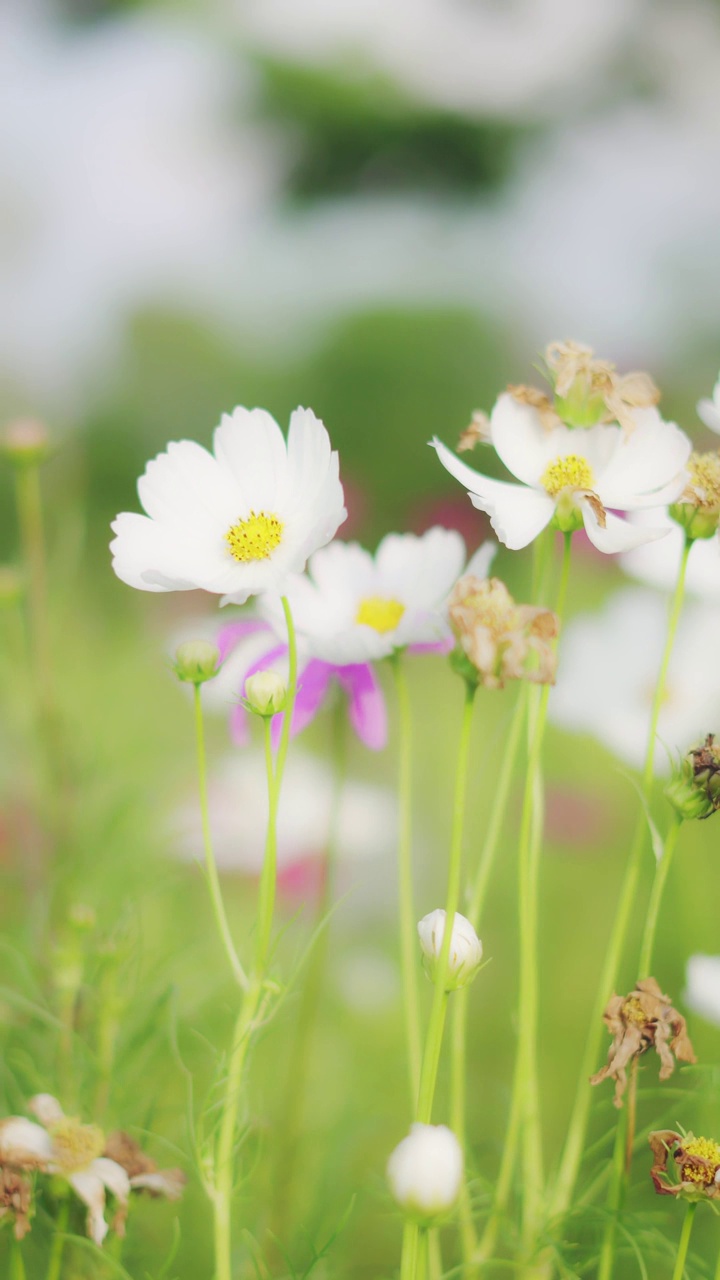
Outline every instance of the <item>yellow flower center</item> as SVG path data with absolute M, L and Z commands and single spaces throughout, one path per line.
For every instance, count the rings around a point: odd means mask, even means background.
M 574 454 L 568 454 L 549 463 L 541 477 L 540 482 L 551 497 L 556 498 L 564 489 L 582 490 L 593 489 L 593 472 L 587 460 L 581 456 Z
M 688 471 L 690 482 L 688 497 L 700 507 L 705 509 L 716 510 L 720 509 L 720 452 L 692 453 L 688 462 Z
M 258 513 L 251 511 L 248 517 L 232 526 L 225 535 L 231 554 L 237 562 L 247 562 L 267 559 L 281 542 L 284 524 L 277 516 L 263 512 Z
M 50 1127 L 49 1131 L 52 1142 L 53 1159 L 64 1174 L 71 1174 L 85 1169 L 103 1152 L 105 1145 L 105 1135 L 99 1127 L 94 1125 L 85 1125 L 75 1118 L 63 1117 Z
M 637 997 L 631 996 L 624 1002 L 622 1012 L 626 1022 L 642 1025 L 648 1021 L 647 1015 L 643 1010 L 640 1002 Z
M 360 603 L 356 616 L 356 623 L 370 627 L 379 633 L 386 633 L 396 629 L 405 611 L 405 606 L 396 599 L 375 596 L 363 599 Z
M 695 1167 L 684 1165 L 682 1171 L 682 1181 L 689 1181 L 708 1186 L 713 1183 L 716 1169 L 720 1166 L 720 1145 L 712 1139 L 700 1137 L 683 1144 L 683 1150 L 688 1154 L 711 1162 L 711 1167 Z

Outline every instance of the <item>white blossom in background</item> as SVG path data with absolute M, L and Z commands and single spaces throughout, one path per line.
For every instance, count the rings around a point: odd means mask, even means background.
M 720 377 L 713 388 L 712 398 L 704 398 L 699 401 L 697 405 L 697 411 L 700 418 L 707 427 L 716 433 L 720 434 Z
M 452 990 L 469 984 L 477 974 L 482 958 L 483 951 L 482 944 L 471 922 L 459 912 L 455 911 L 449 952 L 446 989 Z M 417 927 L 427 973 L 435 982 L 445 932 L 446 914 L 445 909 L 436 909 L 419 920 Z
M 267 786 L 265 761 L 262 752 L 249 749 L 226 756 L 211 773 L 209 784 L 210 819 L 217 864 L 224 871 L 255 876 L 261 872 L 267 819 Z M 278 813 L 278 865 L 281 874 L 291 866 L 324 857 L 330 830 L 334 785 L 332 766 L 295 746 L 288 756 Z M 353 864 L 370 859 L 392 856 L 396 846 L 397 806 L 394 790 L 351 778 L 342 787 L 336 855 L 341 863 Z M 172 852 L 185 859 L 203 860 L 202 832 L 196 803 L 191 799 L 174 814 Z
M 683 999 L 688 1008 L 716 1026 L 720 1026 L 720 955 L 695 954 L 688 959 L 686 969 L 686 985 Z
M 574 617 L 565 626 L 557 682 L 550 695 L 549 710 L 551 721 L 570 732 L 592 735 L 626 763 L 640 769 L 645 757 L 652 702 L 666 634 L 669 601 L 653 591 L 625 587 L 612 596 L 599 611 Z M 669 670 L 666 694 L 660 713 L 655 756 L 655 773 L 667 774 L 678 753 L 685 753 L 720 723 L 720 669 L 707 657 L 720 649 L 720 607 L 691 600 L 682 613 Z
M 415 1123 L 411 1128 L 410 1133 L 392 1152 L 387 1165 L 387 1177 L 394 1199 L 409 1215 L 428 1221 L 451 1210 L 459 1194 L 463 1173 L 463 1155 L 461 1146 L 455 1134 L 447 1127 Z
M 677 581 L 684 541 L 684 531 L 663 509 L 649 512 L 635 512 L 631 518 L 633 524 L 668 527 L 667 536 L 660 540 L 644 544 L 624 554 L 620 560 L 623 570 L 640 582 L 672 593 Z M 686 592 L 708 601 L 720 601 L 720 539 L 715 536 L 709 539 L 698 539 L 694 541 L 689 554 L 686 575 Z

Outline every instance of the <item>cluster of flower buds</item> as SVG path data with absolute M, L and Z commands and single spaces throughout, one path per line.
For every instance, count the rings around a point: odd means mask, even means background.
M 708 734 L 703 744 L 691 750 L 665 790 L 665 795 L 682 819 L 706 819 L 720 808 L 720 746 L 715 744 L 715 735 Z
M 131 1191 L 144 1191 L 176 1200 L 182 1193 L 186 1177 L 179 1169 L 159 1170 L 156 1165 L 127 1134 L 120 1132 L 106 1136 L 99 1127 L 65 1115 L 58 1101 L 49 1094 L 40 1094 L 31 1099 L 28 1108 L 39 1123 L 20 1116 L 12 1116 L 0 1121 L 0 1218 L 12 1222 L 15 1237 L 20 1240 L 30 1229 L 33 1206 L 33 1173 L 47 1174 L 65 1183 L 85 1205 L 87 1212 L 87 1233 L 97 1245 L 101 1245 L 110 1228 L 105 1218 L 106 1191 L 112 1195 L 116 1206 L 111 1226 L 118 1235 L 123 1235 Z
M 483 952 L 482 945 L 471 922 L 457 911 L 454 916 L 448 957 L 446 979 L 446 990 L 450 991 L 469 984 L 475 977 L 481 964 Z M 417 927 L 426 971 L 432 982 L 436 980 L 445 931 L 446 913 L 444 909 L 436 909 L 421 919 Z
M 456 1203 L 462 1183 L 464 1162 L 461 1144 L 449 1127 L 416 1123 L 392 1153 L 387 1163 L 387 1175 L 393 1197 L 409 1217 L 425 1226 L 431 1225 L 450 1211 Z
M 638 981 L 634 990 L 626 996 L 613 995 L 604 1012 L 604 1021 L 613 1038 L 606 1065 L 592 1077 L 590 1083 L 596 1085 L 608 1078 L 613 1078 L 616 1082 L 614 1102 L 616 1107 L 621 1107 L 627 1083 L 627 1066 L 651 1048 L 655 1049 L 661 1061 L 660 1081 L 668 1079 L 674 1070 L 675 1063 L 673 1055 L 680 1061 L 694 1063 L 696 1059 L 687 1031 L 685 1019 L 672 1005 L 669 997 L 662 992 L 656 980 L 651 977 Z
M 651 1133 L 648 1140 L 654 1157 L 651 1176 L 656 1192 L 661 1195 L 677 1196 L 691 1201 L 720 1199 L 720 1145 L 717 1141 L 703 1137 L 696 1138 L 690 1133 L 683 1135 L 673 1130 L 659 1130 Z M 678 1180 L 670 1180 L 668 1164 L 671 1155 L 677 1168 Z
M 709 539 L 717 532 L 720 521 L 720 451 L 712 451 L 705 453 L 692 452 L 686 466 L 687 484 L 679 499 L 669 507 L 669 516 L 683 528 L 688 540 Z
M 502 688 L 508 679 L 526 679 L 539 683 L 554 683 L 556 667 L 555 641 L 558 637 L 560 625 L 558 617 L 550 610 L 534 606 L 517 604 L 502 581 L 495 578 L 480 579 L 467 574 L 458 581 L 450 596 L 448 607 L 450 622 L 459 647 L 453 656 L 454 667 L 468 680 L 492 688 Z

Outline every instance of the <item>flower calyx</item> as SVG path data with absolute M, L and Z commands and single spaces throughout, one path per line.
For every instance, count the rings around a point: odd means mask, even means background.
M 720 451 L 711 451 L 706 453 L 691 453 L 686 469 L 688 483 L 679 500 L 669 507 L 669 516 L 684 529 L 687 539 L 691 541 L 711 538 L 717 531 L 720 524 Z
M 555 642 L 559 633 L 560 621 L 552 611 L 534 606 L 517 604 L 502 581 L 495 578 L 480 579 L 472 575 L 466 575 L 457 582 L 447 605 L 450 622 L 459 646 L 452 660 L 456 670 L 488 688 L 502 688 L 508 679 L 526 679 L 536 683 L 554 683 L 556 666 Z
M 715 745 L 715 734 L 708 734 L 703 744 L 691 750 L 665 789 L 665 795 L 682 819 L 707 819 L 720 808 L 720 745 Z
M 607 1064 L 591 1077 L 590 1083 L 595 1086 L 608 1078 L 615 1079 L 614 1105 L 619 1109 L 623 1104 L 623 1097 L 627 1084 L 627 1066 L 652 1047 L 661 1059 L 660 1081 L 667 1080 L 674 1071 L 675 1059 L 693 1064 L 696 1059 L 687 1031 L 685 1019 L 672 1005 L 669 997 L 662 992 L 656 980 L 651 977 L 638 981 L 634 989 L 626 996 L 613 995 L 605 1009 L 603 1019 L 613 1039 L 609 1051 Z
M 246 679 L 244 689 L 244 696 L 242 703 L 248 711 L 264 718 L 269 718 L 284 710 L 287 698 L 287 687 L 285 681 L 277 672 L 270 670 L 263 670 L 255 673 Z
M 657 1194 L 675 1196 L 691 1201 L 720 1199 L 720 1145 L 717 1141 L 703 1137 L 696 1138 L 690 1133 L 683 1135 L 673 1130 L 659 1130 L 651 1133 L 648 1140 L 653 1154 L 653 1164 L 650 1174 Z M 677 1182 L 670 1178 L 668 1166 L 671 1155 L 679 1174 Z

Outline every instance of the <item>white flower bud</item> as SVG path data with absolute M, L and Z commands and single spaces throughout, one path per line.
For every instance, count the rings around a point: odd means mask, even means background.
M 448 960 L 446 990 L 450 991 L 468 984 L 474 979 L 482 959 L 482 944 L 469 920 L 456 911 L 454 916 L 452 934 Z M 444 935 L 446 915 L 445 909 L 437 909 L 422 918 L 417 926 L 426 970 L 430 979 L 435 980 Z
M 463 1173 L 463 1155 L 461 1145 L 453 1132 L 444 1125 L 435 1126 L 417 1123 L 412 1126 L 410 1133 L 392 1152 L 387 1165 L 387 1176 L 393 1196 L 399 1205 L 411 1216 L 427 1223 L 452 1209 L 459 1194 Z
M 220 655 L 218 647 L 203 639 L 182 643 L 176 651 L 175 672 L 180 680 L 198 685 L 215 677 L 218 673 L 220 666 Z
M 249 710 L 259 715 L 266 717 L 272 716 L 284 709 L 287 693 L 286 685 L 282 677 L 272 670 L 259 671 L 247 679 L 244 688 L 246 703 Z

